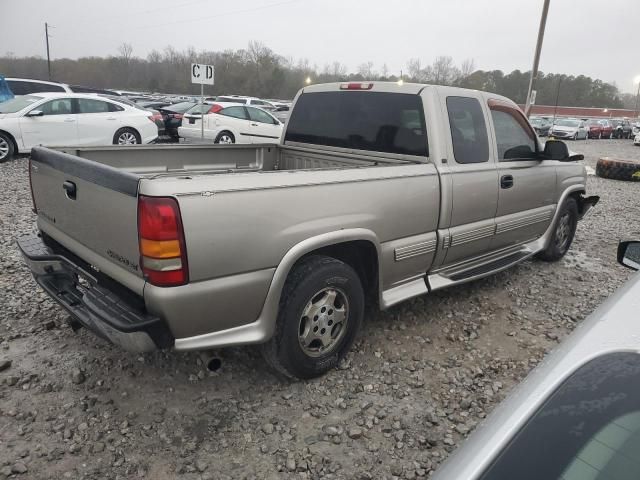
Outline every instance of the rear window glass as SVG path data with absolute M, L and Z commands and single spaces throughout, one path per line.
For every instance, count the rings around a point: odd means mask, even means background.
M 246 99 L 234 97 L 217 97 L 216 101 L 218 102 L 235 103 L 246 104 Z
M 163 108 L 163 110 L 165 110 L 178 113 L 184 113 L 190 109 L 194 106 L 194 102 L 180 102 L 182 103 L 177 103 Z
M 289 141 L 344 148 L 407 155 L 428 156 L 428 149 L 423 110 L 421 99 L 419 95 L 380 92 L 368 92 L 349 91 L 345 92 L 321 92 L 304 94 L 299 97 L 289 121 L 285 141 Z

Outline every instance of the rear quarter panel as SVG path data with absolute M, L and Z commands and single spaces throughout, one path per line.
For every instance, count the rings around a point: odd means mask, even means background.
M 407 164 L 395 166 L 327 170 L 238 173 L 221 176 L 205 176 L 188 180 L 142 181 L 141 193 L 151 195 L 175 195 L 179 201 L 185 232 L 191 280 L 198 281 L 276 267 L 287 252 L 295 245 L 306 239 L 325 233 L 352 228 L 364 228 L 374 233 L 385 256 L 393 257 L 393 249 L 385 249 L 385 244 L 436 230 L 439 213 L 439 182 L 435 167 L 429 164 Z M 383 273 L 383 287 L 393 284 L 408 273 L 404 268 L 396 269 L 392 258 L 382 258 L 382 263 L 390 265 Z

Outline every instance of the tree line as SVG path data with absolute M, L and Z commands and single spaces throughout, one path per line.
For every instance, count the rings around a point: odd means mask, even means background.
M 308 80 L 314 83 L 368 80 L 399 81 L 401 72 L 390 73 L 386 64 L 377 69 L 371 61 L 359 65 L 354 73 L 338 61 L 320 67 L 306 59 L 296 60 L 278 55 L 262 43 L 251 41 L 246 49 L 218 51 L 197 51 L 192 47 L 180 52 L 169 45 L 162 50 L 154 50 L 144 58 L 134 56 L 131 44 L 121 44 L 116 55 L 104 57 L 61 58 L 52 61 L 52 78 L 56 81 L 99 88 L 185 94 L 199 94 L 199 86 L 190 84 L 190 63 L 214 64 L 216 86 L 205 86 L 206 95 L 227 94 L 251 95 L 266 98 L 291 98 Z M 499 70 L 487 71 L 475 69 L 473 60 L 465 60 L 458 66 L 450 56 L 439 56 L 430 64 L 423 64 L 419 58 L 410 59 L 402 76 L 402 80 L 485 90 L 504 95 L 519 103 L 525 103 L 530 73 L 517 70 L 507 74 Z M 615 85 L 583 75 L 572 75 L 539 73 L 536 104 L 554 105 L 557 99 L 559 105 L 610 108 L 633 108 L 634 96 L 620 93 Z M 41 57 L 17 57 L 9 53 L 0 58 L 0 75 L 41 79 L 47 79 L 47 61 Z

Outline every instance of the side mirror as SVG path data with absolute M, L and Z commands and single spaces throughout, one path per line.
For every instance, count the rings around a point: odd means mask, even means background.
M 618 246 L 617 257 L 619 263 L 634 270 L 640 270 L 640 241 L 621 241 Z
M 40 110 L 32 110 L 25 115 L 28 117 L 40 117 L 44 115 L 44 112 Z
M 546 159 L 562 161 L 575 161 L 584 159 L 584 155 L 580 154 L 575 154 L 571 155 L 567 146 L 564 142 L 557 140 L 546 140 L 545 147 L 543 153 L 544 158 Z

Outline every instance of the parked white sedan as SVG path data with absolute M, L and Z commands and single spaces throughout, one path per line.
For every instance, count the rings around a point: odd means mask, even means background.
M 151 113 L 128 105 L 90 94 L 52 93 L 37 93 L 39 94 L 19 96 L 0 104 L 0 162 L 8 160 L 17 152 L 24 153 L 29 152 L 32 147 L 39 145 L 54 147 L 59 146 L 84 146 L 118 144 L 150 143 L 158 137 L 158 130 Z
M 278 143 L 283 129 L 282 123 L 276 118 L 267 112 L 258 108 L 231 103 L 217 103 L 209 105 L 196 105 L 183 116 L 182 125 L 178 130 L 179 137 L 190 139 L 200 139 L 202 134 L 201 127 L 201 119 L 204 118 L 204 138 L 215 143 L 227 144 Z

